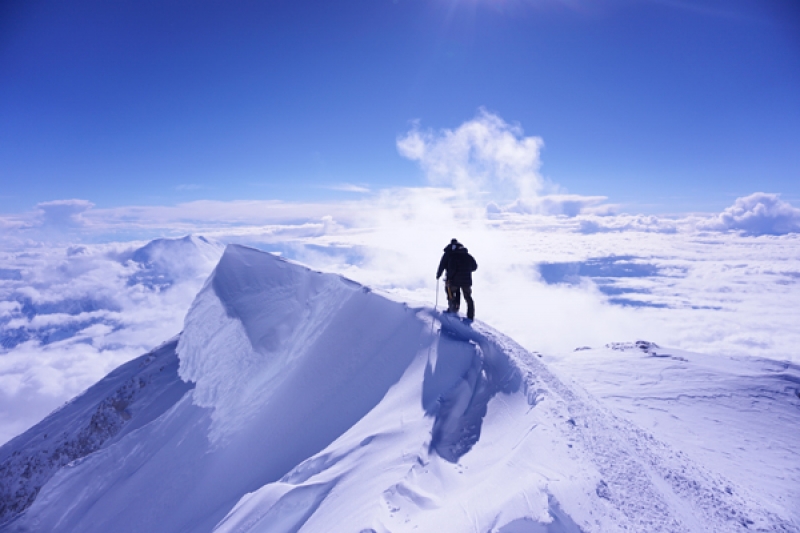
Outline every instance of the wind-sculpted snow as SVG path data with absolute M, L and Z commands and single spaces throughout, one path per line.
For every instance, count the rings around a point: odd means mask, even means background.
M 719 490 L 737 494 L 753 502 L 755 508 L 776 513 L 795 521 L 794 531 L 800 531 L 800 508 L 796 504 L 800 499 L 800 451 L 796 445 L 800 435 L 800 365 L 750 357 L 740 358 L 692 353 L 639 341 L 610 343 L 603 349 L 584 349 L 567 356 L 550 359 L 552 367 L 561 374 L 570 376 L 616 414 L 633 422 L 640 430 L 680 450 L 708 469 L 723 473 L 729 482 Z M 675 482 L 682 473 L 674 472 L 669 477 Z
M 350 281 L 335 275 L 326 275 L 249 248 L 229 246 L 208 284 L 198 296 L 189 313 L 178 349 L 181 359 L 181 377 L 197 383 L 194 395 L 195 404 L 213 409 L 212 441 L 233 432 L 256 416 L 279 420 L 305 444 L 292 447 L 291 456 L 308 447 L 308 454 L 316 451 L 354 423 L 379 401 L 389 387 L 398 380 L 421 346 L 423 325 L 406 306 L 389 301 Z M 307 416 L 320 421 L 318 426 L 300 420 Z
M 480 334 L 450 314 L 439 315 L 441 327 L 434 360 L 429 360 L 425 370 L 422 395 L 422 404 L 427 414 L 435 417 L 430 448 L 447 461 L 455 462 L 479 440 L 482 423 L 490 400 L 499 392 L 509 394 L 519 391 L 521 384 L 521 377 L 518 369 L 504 353 Z
M 571 389 L 553 375 L 538 358 L 480 323 L 469 326 L 448 315 L 435 315 L 440 322 L 440 336 L 427 358 L 412 365 L 402 380 L 373 411 L 321 453 L 304 462 L 286 477 L 245 496 L 215 529 L 215 533 L 298 532 L 329 532 L 333 524 L 347 525 L 343 530 L 370 533 L 426 531 L 515 533 L 570 533 L 640 531 L 657 532 L 695 532 L 798 531 L 796 524 L 758 505 L 743 488 L 732 489 L 729 480 L 700 466 L 646 432 L 606 411 L 583 393 Z M 487 402 L 480 438 L 455 462 L 439 455 L 432 441 L 419 443 L 419 433 L 435 431 L 448 395 L 456 406 L 466 397 L 483 402 L 470 377 L 479 363 L 489 382 L 493 378 L 508 394 L 497 394 Z M 432 429 L 425 409 L 414 406 L 421 394 L 423 406 L 440 406 Z M 481 354 L 490 350 L 501 357 L 493 361 Z M 451 412 L 468 413 L 470 406 Z M 460 425 L 447 423 L 453 430 Z

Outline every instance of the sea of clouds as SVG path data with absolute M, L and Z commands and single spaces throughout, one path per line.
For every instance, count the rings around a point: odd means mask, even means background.
M 319 269 L 339 273 L 414 305 L 445 304 L 434 274 L 443 248 L 454 236 L 465 244 L 478 261 L 474 290 L 478 318 L 508 334 L 528 348 L 545 354 L 616 341 L 642 339 L 695 351 L 760 356 L 800 362 L 800 211 L 775 194 L 758 192 L 739 199 L 721 213 L 664 217 L 624 213 L 604 197 L 569 194 L 539 174 L 542 140 L 488 112 L 484 111 L 454 130 L 424 130 L 418 124 L 396 141 L 400 155 L 418 162 L 430 180 L 424 187 L 375 190 L 341 184 L 359 196 L 351 200 L 326 203 L 266 201 L 200 201 L 176 205 L 97 208 L 89 200 L 71 199 L 43 203 L 23 214 L 0 215 L 0 443 L 10 439 L 120 364 L 179 334 L 187 309 L 227 243 L 242 243 L 277 253 Z

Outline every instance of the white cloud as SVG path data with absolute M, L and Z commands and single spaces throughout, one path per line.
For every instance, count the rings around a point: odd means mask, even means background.
M 308 203 L 293 203 L 274 200 L 251 200 L 231 201 L 199 200 L 170 206 L 126 206 L 111 208 L 97 208 L 84 215 L 97 230 L 112 231 L 136 229 L 162 232 L 166 229 L 177 235 L 189 233 L 206 233 L 214 229 L 253 225 L 262 225 L 290 223 L 295 226 L 299 221 L 321 220 L 325 216 L 333 216 L 338 220 L 351 218 L 354 208 L 354 202 Z
M 345 192 L 363 193 L 367 193 L 371 192 L 369 188 L 362 186 L 348 183 L 340 184 L 328 187 L 329 189 L 334 190 Z
M 545 183 L 539 173 L 542 139 L 538 137 L 525 137 L 521 126 L 508 124 L 498 116 L 482 109 L 475 118 L 463 124 L 454 130 L 422 131 L 416 123 L 410 132 L 397 140 L 398 151 L 405 157 L 419 162 L 433 185 L 449 187 L 476 198 L 488 194 L 488 200 L 499 202 L 512 202 L 518 199 L 525 201 L 534 199 L 543 188 Z
M 180 331 L 186 310 L 218 259 L 222 248 L 195 237 L 180 240 L 158 241 L 141 248 L 142 243 L 117 243 L 97 245 L 38 247 L 0 254 L 0 269 L 13 264 L 22 275 L 0 280 L 0 436 L 0 443 L 27 428 L 60 404 L 79 393 L 116 366 L 151 349 Z
M 41 225 L 58 229 L 62 229 L 66 227 L 78 227 L 85 224 L 85 220 L 82 215 L 93 207 L 93 203 L 86 200 L 78 199 L 70 199 L 45 202 L 37 204 L 37 209 L 40 213 Z
M 584 216 L 578 219 L 579 227 L 575 230 L 580 233 L 589 234 L 613 232 L 626 232 L 630 231 L 641 232 L 670 233 L 676 233 L 681 226 L 686 227 L 688 222 L 649 215 L 618 215 L 616 216 Z
M 338 272 L 401 300 L 433 306 L 436 296 L 435 270 L 443 247 L 454 236 L 467 245 L 480 264 L 475 276 L 476 315 L 533 350 L 549 353 L 637 338 L 699 351 L 795 358 L 800 340 L 800 312 L 795 303 L 800 297 L 800 234 L 747 238 L 734 233 L 695 233 L 692 220 L 627 215 L 599 216 L 582 214 L 575 217 L 505 212 L 487 218 L 485 209 L 449 188 L 389 189 L 354 202 L 333 204 L 233 203 L 211 202 L 207 218 L 238 210 L 240 218 L 225 226 L 198 219 L 196 226 L 212 226 L 216 239 L 226 242 L 240 242 L 279 252 L 322 270 Z M 140 265 L 130 261 L 132 249 L 144 243 L 95 244 L 47 246 L 32 242 L 26 249 L 0 252 L 0 267 L 20 273 L 0 280 L 0 325 L 8 323 L 42 332 L 65 330 L 72 336 L 43 345 L 33 338 L 6 351 L 0 359 L 0 439 L 23 429 L 22 417 L 30 423 L 87 386 L 112 367 L 179 332 L 185 312 L 214 261 L 192 271 L 184 253 L 162 253 L 152 246 L 154 264 L 163 263 L 164 271 L 143 273 Z M 588 277 L 574 284 L 549 285 L 539 274 L 539 262 L 586 262 L 592 258 L 631 256 L 630 263 L 657 265 L 659 275 L 618 278 L 610 287 Z M 166 233 L 174 231 L 175 223 L 192 227 L 186 212 L 177 207 L 138 210 L 138 217 L 126 218 L 109 210 L 120 230 L 158 221 Z M 614 305 L 607 288 L 622 290 L 621 300 L 645 303 L 639 307 Z M 23 315 L 23 303 L 50 307 L 33 320 Z M 168 286 L 148 282 L 166 276 L 180 279 Z M 195 203 L 188 206 L 190 216 L 202 216 Z M 440 284 L 438 305 L 441 310 L 444 298 Z M 95 208 L 83 216 L 98 216 Z M 125 208 L 127 215 L 141 208 Z M 95 217 L 91 229 L 103 221 Z M 280 223 L 258 224 L 265 219 Z
M 0 216 L 0 229 L 5 231 L 18 230 L 24 226 L 24 222 L 17 217 L 9 216 Z
M 614 213 L 615 207 L 605 203 L 608 198 L 604 196 L 584 196 L 572 194 L 550 194 L 527 200 L 519 199 L 505 206 L 498 206 L 492 202 L 487 208 L 487 212 L 503 212 L 529 214 L 537 214 L 557 216 L 562 215 L 569 217 L 573 217 L 583 214 L 610 215 Z
M 397 147 L 400 154 L 419 163 L 431 185 L 447 188 L 484 207 L 490 215 L 503 212 L 514 213 L 574 216 L 582 213 L 609 214 L 614 213 L 614 206 L 605 205 L 607 198 L 602 196 L 585 196 L 563 193 L 538 173 L 541 163 L 540 156 L 544 141 L 539 137 L 525 136 L 521 126 L 507 123 L 497 115 L 481 109 L 476 117 L 453 130 L 423 131 L 416 122 L 411 130 L 397 140 Z
M 737 230 L 749 235 L 781 235 L 789 233 L 800 232 L 800 209 L 794 207 L 787 202 L 780 200 L 780 195 L 761 192 L 757 192 L 748 196 L 737 198 L 733 205 L 712 219 L 697 225 L 701 229 L 722 231 L 731 230 Z

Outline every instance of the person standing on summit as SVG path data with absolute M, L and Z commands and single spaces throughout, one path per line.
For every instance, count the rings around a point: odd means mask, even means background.
M 460 306 L 460 293 L 463 292 L 467 305 L 467 319 L 474 320 L 474 302 L 472 296 L 472 274 L 477 268 L 477 262 L 463 245 L 454 238 L 444 249 L 444 253 L 440 261 L 436 276 L 437 280 L 441 277 L 442 273 L 446 271 L 445 287 L 448 300 L 448 313 L 458 313 Z

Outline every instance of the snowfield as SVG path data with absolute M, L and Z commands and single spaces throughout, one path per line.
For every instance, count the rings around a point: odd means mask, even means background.
M 125 365 L 36 426 L 0 448 L 1 532 L 130 532 L 305 533 L 318 532 L 393 533 L 412 532 L 519 533 L 800 531 L 800 456 L 796 450 L 800 420 L 800 368 L 759 359 L 734 359 L 663 349 L 650 343 L 620 343 L 559 357 L 531 353 L 487 325 L 393 301 L 341 276 L 320 273 L 264 252 L 230 244 L 189 310 L 181 337 Z

